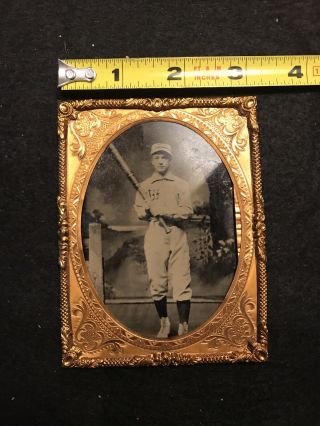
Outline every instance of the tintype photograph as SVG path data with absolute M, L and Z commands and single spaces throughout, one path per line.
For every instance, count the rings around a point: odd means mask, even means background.
M 180 124 L 161 121 L 151 121 L 136 125 L 121 134 L 108 146 L 99 159 L 91 175 L 85 197 L 82 216 L 82 235 L 86 261 L 91 279 L 100 298 L 114 317 L 131 330 L 147 337 L 168 338 L 188 333 L 210 318 L 224 298 L 233 279 L 237 261 L 234 194 L 232 182 L 228 172 L 216 151 L 196 132 Z
M 204 362 L 265 361 L 267 357 L 265 231 L 259 153 L 258 125 L 256 117 L 256 100 L 252 97 L 237 98 L 91 100 L 64 102 L 59 105 L 59 124 L 60 191 L 58 199 L 59 215 L 63 365 L 80 367 L 194 364 Z

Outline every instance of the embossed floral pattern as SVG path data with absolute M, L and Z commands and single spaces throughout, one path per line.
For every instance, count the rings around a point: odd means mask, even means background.
M 78 346 L 84 350 L 89 351 L 95 351 L 108 348 L 110 352 L 121 352 L 121 341 L 116 339 L 108 338 L 103 333 L 98 327 L 95 321 L 90 318 L 90 313 L 86 304 L 83 300 L 77 305 L 73 311 L 73 316 L 80 318 L 80 322 L 76 330 L 75 335 L 75 339 Z

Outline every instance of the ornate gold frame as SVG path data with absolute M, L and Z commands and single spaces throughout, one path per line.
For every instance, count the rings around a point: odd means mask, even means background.
M 59 194 L 58 198 L 61 283 L 61 299 L 63 367 L 128 366 L 193 364 L 213 362 L 267 361 L 267 292 L 264 214 L 259 149 L 259 132 L 256 115 L 256 99 L 252 97 L 233 98 L 215 98 L 88 100 L 63 102 L 59 104 L 58 126 L 59 142 Z M 129 331 L 112 317 L 98 299 L 84 263 L 81 236 L 81 210 L 87 183 L 95 164 L 107 145 L 122 132 L 133 125 L 149 120 L 175 121 L 196 131 L 218 151 L 226 166 L 233 181 L 236 195 L 238 242 L 239 255 L 237 268 L 233 282 L 224 301 L 214 315 L 194 331 L 184 336 L 166 341 L 146 338 Z M 243 137 L 243 125 L 249 130 L 249 138 Z M 99 131 L 94 130 L 96 120 L 100 120 Z M 77 124 L 78 133 L 69 129 Z M 106 110 L 101 116 L 101 110 Z

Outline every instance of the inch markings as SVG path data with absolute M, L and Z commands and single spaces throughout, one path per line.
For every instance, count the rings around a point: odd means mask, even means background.
M 65 90 L 126 89 L 167 88 L 239 87 L 320 85 L 320 55 L 289 55 L 287 56 L 245 56 L 211 57 L 125 58 L 101 59 L 63 59 L 64 62 L 75 68 L 81 68 L 92 67 L 96 73 L 96 79 L 91 82 L 70 82 L 60 89 Z

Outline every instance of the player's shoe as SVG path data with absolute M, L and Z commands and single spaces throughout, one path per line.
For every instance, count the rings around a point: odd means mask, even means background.
M 179 323 L 178 332 L 178 336 L 181 336 L 188 333 L 188 323 L 186 322 L 182 323 Z
M 168 338 L 170 331 L 170 322 L 168 317 L 162 317 L 160 320 L 160 329 L 157 335 L 157 338 L 161 338 L 163 339 Z

